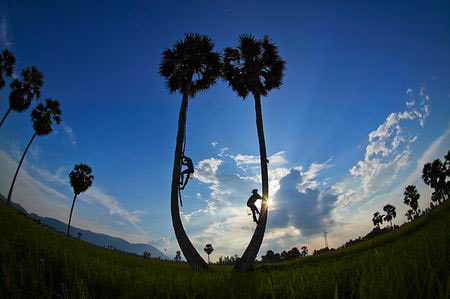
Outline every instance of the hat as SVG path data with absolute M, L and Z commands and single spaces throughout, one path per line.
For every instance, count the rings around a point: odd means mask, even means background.
M 258 189 L 254 189 L 253 188 L 252 193 L 257 193 L 258 191 Z

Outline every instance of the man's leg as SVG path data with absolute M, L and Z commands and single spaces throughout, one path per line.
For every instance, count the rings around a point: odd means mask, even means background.
M 253 206 L 252 208 L 251 206 L 251 209 L 253 217 L 253 221 L 256 223 L 259 221 L 257 220 L 255 212 L 257 211 L 257 208 Z
M 184 189 L 188 182 L 190 177 L 190 174 L 187 174 L 185 178 L 183 186 L 179 189 L 181 190 L 185 190 Z

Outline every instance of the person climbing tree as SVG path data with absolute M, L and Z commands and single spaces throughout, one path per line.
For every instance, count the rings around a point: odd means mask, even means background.
M 193 174 L 194 172 L 194 168 L 193 164 L 192 159 L 182 154 L 182 165 L 187 167 L 186 169 L 181 172 L 180 183 L 180 190 L 184 190 L 184 189 L 188 182 L 190 178 Z
M 259 216 L 260 213 L 258 209 L 255 204 L 255 202 L 259 199 L 263 199 L 263 197 L 262 196 L 258 194 L 258 189 L 254 189 L 252 190 L 252 194 L 250 197 L 247 202 L 247 206 L 251 209 L 253 217 L 253 221 L 257 224 L 258 220 L 256 217 L 256 212 Z

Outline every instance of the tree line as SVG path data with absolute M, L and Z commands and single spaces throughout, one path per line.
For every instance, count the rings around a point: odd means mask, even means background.
M 434 190 L 431 196 L 430 206 L 421 212 L 421 210 L 418 203 L 420 196 L 415 185 L 409 185 L 405 187 L 403 201 L 404 204 L 410 207 L 405 215 L 408 221 L 411 221 L 419 217 L 429 211 L 449 198 L 450 190 L 450 180 L 447 179 L 450 177 L 450 149 L 444 157 L 444 161 L 437 159 L 424 165 L 422 171 L 422 179 L 426 185 L 430 186 Z M 389 222 L 391 230 L 393 227 L 392 220 L 396 218 L 396 210 L 394 206 L 388 204 L 383 207 L 384 214 L 377 211 L 373 214 L 372 223 L 378 230 L 384 222 Z

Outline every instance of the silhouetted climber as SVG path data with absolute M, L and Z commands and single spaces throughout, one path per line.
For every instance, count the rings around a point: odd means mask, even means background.
M 258 209 L 255 204 L 255 202 L 259 199 L 263 199 L 263 197 L 262 196 L 258 194 L 258 189 L 254 189 L 252 190 L 252 194 L 250 197 L 247 202 L 247 206 L 251 209 L 253 217 L 253 220 L 256 224 L 258 221 L 256 217 L 256 212 L 259 216 L 260 213 Z
M 180 183 L 180 190 L 184 190 L 184 189 L 194 172 L 194 168 L 193 164 L 192 159 L 182 154 L 182 165 L 186 166 L 187 168 L 181 172 Z

